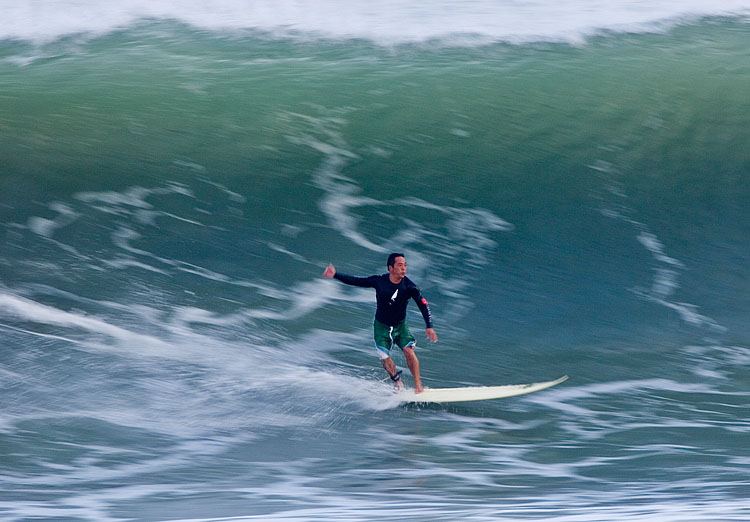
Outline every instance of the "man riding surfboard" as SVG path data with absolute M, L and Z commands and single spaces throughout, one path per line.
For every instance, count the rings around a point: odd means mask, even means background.
M 419 308 L 425 322 L 427 340 L 437 343 L 438 337 L 432 325 L 432 318 L 427 300 L 422 296 L 418 287 L 406 276 L 407 264 L 403 253 L 393 253 L 388 256 L 387 265 L 388 273 L 366 277 L 357 277 L 338 273 L 333 265 L 329 264 L 323 273 L 323 277 L 336 279 L 348 285 L 375 289 L 377 304 L 374 323 L 374 334 L 375 348 L 384 368 L 399 390 L 403 388 L 399 371 L 389 354 L 394 343 L 401 348 L 414 381 L 416 394 L 424 390 L 421 382 L 419 361 L 415 353 L 416 340 L 410 332 L 406 320 L 406 311 L 409 299 L 413 299 Z

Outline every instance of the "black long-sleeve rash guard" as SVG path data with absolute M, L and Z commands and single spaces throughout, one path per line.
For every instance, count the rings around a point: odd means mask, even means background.
M 367 277 L 356 277 L 336 272 L 334 278 L 348 285 L 375 289 L 377 304 L 375 319 L 387 326 L 395 326 L 405 319 L 409 297 L 413 299 L 417 304 L 425 322 L 426 328 L 432 328 L 432 317 L 427 300 L 422 296 L 418 287 L 408 278 L 404 277 L 399 284 L 395 284 L 390 281 L 389 274 L 375 275 Z

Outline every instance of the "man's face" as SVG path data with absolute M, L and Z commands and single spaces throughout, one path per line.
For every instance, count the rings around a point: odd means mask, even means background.
M 404 257 L 396 257 L 394 261 L 394 265 L 388 267 L 389 274 L 395 279 L 399 280 L 403 279 L 406 275 L 407 269 L 407 265 L 406 261 Z

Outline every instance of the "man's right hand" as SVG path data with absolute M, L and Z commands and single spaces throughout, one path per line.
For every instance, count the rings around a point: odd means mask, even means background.
M 336 272 L 335 266 L 329 263 L 324 272 L 323 273 L 323 277 L 328 279 L 333 278 Z

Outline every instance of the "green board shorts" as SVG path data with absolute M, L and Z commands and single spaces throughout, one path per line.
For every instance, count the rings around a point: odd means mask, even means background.
M 412 335 L 405 320 L 394 326 L 388 326 L 376 320 L 373 325 L 375 346 L 378 355 L 381 360 L 387 359 L 390 355 L 390 350 L 394 344 L 398 346 L 402 349 L 413 349 L 416 345 L 416 340 Z

